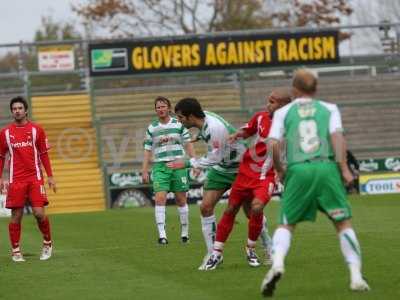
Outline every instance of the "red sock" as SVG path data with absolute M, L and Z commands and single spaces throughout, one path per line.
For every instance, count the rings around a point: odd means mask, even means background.
M 19 223 L 9 223 L 9 237 L 11 244 L 12 248 L 16 248 L 19 247 L 20 238 L 21 234 L 21 224 Z
M 44 241 L 51 241 L 51 236 L 50 225 L 48 217 L 47 216 L 41 221 L 37 220 L 38 226 L 43 236 Z
M 254 241 L 256 241 L 258 238 L 262 230 L 263 224 L 263 213 L 256 214 L 252 213 L 251 212 L 250 217 L 248 224 L 248 239 Z
M 232 230 L 235 218 L 235 215 L 233 214 L 224 213 L 222 217 L 217 226 L 216 237 L 216 241 L 224 243 L 227 239 L 229 235 Z

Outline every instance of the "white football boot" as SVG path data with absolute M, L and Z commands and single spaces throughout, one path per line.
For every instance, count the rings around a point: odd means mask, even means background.
M 40 260 L 48 260 L 52 255 L 52 249 L 53 251 L 52 243 L 44 243 L 42 249 L 41 255 L 40 256 Z
M 25 262 L 25 260 L 21 252 L 19 247 L 17 248 L 12 249 L 12 256 L 11 256 L 13 261 L 16 262 Z
M 360 291 L 362 292 L 371 290 L 368 284 L 364 279 L 359 279 L 361 280 L 353 281 L 350 284 L 350 289 L 353 291 Z
M 255 248 L 247 247 L 246 248 L 246 253 L 248 264 L 252 267 L 259 267 L 261 264 L 259 259 L 256 253 Z
M 216 269 L 218 265 L 219 265 L 223 262 L 223 258 L 222 254 L 217 254 L 219 255 L 212 254 L 209 258 L 205 266 L 205 269 L 203 270 L 209 271 L 207 270 L 212 270 Z
M 212 254 L 207 253 L 204 257 L 201 264 L 198 268 L 198 270 L 202 270 L 201 271 L 205 270 L 205 267 L 211 255 Z

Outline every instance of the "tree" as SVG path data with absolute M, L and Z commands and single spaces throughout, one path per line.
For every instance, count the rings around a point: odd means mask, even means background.
M 73 6 L 73 11 L 82 18 L 85 23 L 106 31 L 113 36 L 120 37 L 126 37 L 152 35 L 179 34 L 190 34 L 230 30 L 261 28 L 269 27 L 271 23 L 267 13 L 263 9 L 262 1 L 256 0 L 161 0 L 91 0 L 84 4 Z
M 84 3 L 73 6 L 73 11 L 94 29 L 99 29 L 114 37 L 124 37 L 175 34 L 190 34 L 234 30 L 261 29 L 276 26 L 319 26 L 340 23 L 340 15 L 350 15 L 352 11 L 346 0 L 311 0 L 307 2 L 296 0 L 182 0 L 89 0 Z
M 268 0 L 264 3 L 272 8 L 277 8 L 271 15 L 274 21 L 274 25 L 288 27 L 317 27 L 333 25 L 339 25 L 341 22 L 343 17 L 351 15 L 354 12 L 348 0 Z
M 51 16 L 43 16 L 41 19 L 41 27 L 36 31 L 35 35 L 34 40 L 38 42 L 41 41 L 46 41 L 67 40 L 80 39 L 81 35 L 72 23 L 66 23 L 58 22 L 54 21 Z

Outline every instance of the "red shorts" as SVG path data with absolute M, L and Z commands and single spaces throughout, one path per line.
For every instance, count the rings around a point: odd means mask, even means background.
M 231 191 L 229 197 L 229 203 L 235 206 L 239 206 L 245 201 L 251 201 L 255 198 L 260 199 L 264 204 L 268 203 L 271 197 L 275 184 L 275 180 L 274 176 L 270 176 L 262 180 L 254 178 L 251 178 L 245 175 L 239 173 L 236 178 L 232 186 Z
M 32 181 L 28 182 L 16 182 L 10 183 L 8 188 L 6 202 L 6 208 L 22 208 L 25 206 L 26 202 L 30 203 L 32 207 L 43 207 L 49 204 L 48 203 L 44 183 L 43 181 Z

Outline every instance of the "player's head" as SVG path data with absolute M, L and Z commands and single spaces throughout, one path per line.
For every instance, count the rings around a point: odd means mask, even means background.
M 197 99 L 193 98 L 184 98 L 180 100 L 179 100 L 177 104 L 175 106 L 175 113 L 180 122 L 186 127 L 189 128 L 194 127 L 197 122 L 195 122 L 199 119 L 203 119 L 205 118 L 205 114 L 200 104 Z
M 159 118 L 165 118 L 168 116 L 169 116 L 171 109 L 171 104 L 170 100 L 164 97 L 160 96 L 159 96 L 155 99 L 154 104 L 156 113 Z
M 297 99 L 297 97 L 312 96 L 316 93 L 317 89 L 317 85 L 318 77 L 317 73 L 312 70 L 304 68 L 295 71 L 293 78 L 292 85 L 293 90 L 293 94 Z
M 269 96 L 267 98 L 267 111 L 272 115 L 278 109 L 287 104 L 291 102 L 292 98 L 291 92 L 287 89 L 279 88 L 275 89 L 273 89 Z
M 28 110 L 28 104 L 26 100 L 23 97 L 19 96 L 11 99 L 10 104 L 10 110 L 14 119 L 17 121 L 19 121 L 23 120 L 27 118 Z

